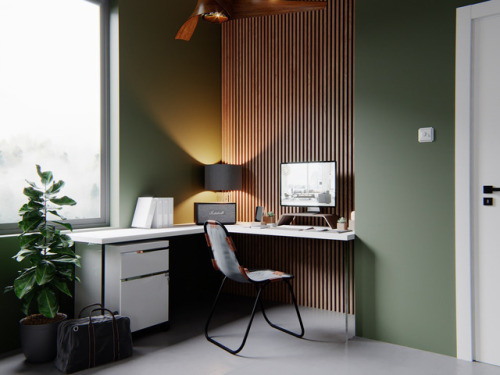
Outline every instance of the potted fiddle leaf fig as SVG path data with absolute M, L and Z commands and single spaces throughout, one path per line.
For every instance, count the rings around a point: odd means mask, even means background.
M 32 182 L 27 181 L 29 186 L 24 188 L 23 193 L 29 200 L 18 210 L 21 217 L 18 225 L 22 232 L 19 237 L 20 250 L 13 258 L 25 266 L 20 270 L 12 286 L 6 287 L 5 291 L 13 291 L 22 304 L 21 310 L 26 317 L 20 321 L 21 341 L 22 348 L 28 361 L 33 362 L 45 362 L 54 359 L 56 354 L 56 343 L 57 327 L 60 322 L 66 318 L 65 314 L 59 313 L 61 295 L 72 296 L 70 289 L 74 281 L 78 280 L 75 275 L 75 266 L 80 267 L 79 256 L 72 250 L 73 242 L 67 234 L 62 233 L 61 229 L 73 230 L 71 224 L 67 223 L 60 212 L 63 206 L 72 206 L 76 204 L 74 200 L 66 196 L 58 196 L 65 183 L 61 180 L 55 181 L 51 171 L 42 171 L 38 164 L 36 168 L 41 182 L 40 186 Z

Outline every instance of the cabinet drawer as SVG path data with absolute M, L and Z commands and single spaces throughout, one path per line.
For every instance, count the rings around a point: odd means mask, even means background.
M 142 251 L 137 251 L 122 253 L 121 256 L 121 279 L 123 279 L 156 273 L 169 270 L 169 256 L 168 249 L 160 249 L 162 250 Z
M 141 329 L 165 322 L 169 320 L 168 310 L 169 288 L 169 278 L 167 273 L 158 275 L 135 279 L 121 282 L 121 295 L 119 311 L 121 315 L 129 317 L 131 322 L 131 329 L 133 332 Z

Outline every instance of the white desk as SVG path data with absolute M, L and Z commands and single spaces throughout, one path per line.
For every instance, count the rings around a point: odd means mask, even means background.
M 335 230 L 319 231 L 312 229 L 298 230 L 287 227 L 287 229 L 278 226 L 274 227 L 261 228 L 257 227 L 250 227 L 249 224 L 242 223 L 235 225 L 226 225 L 227 230 L 231 233 L 250 234 L 256 235 L 275 236 L 285 237 L 306 238 L 339 241 L 351 241 L 355 239 L 355 235 L 354 231 L 338 232 Z
M 125 242 L 166 238 L 176 236 L 198 234 L 203 233 L 203 226 L 193 225 L 178 225 L 168 228 L 151 229 L 131 228 L 114 228 L 102 230 L 84 231 L 76 231 L 68 234 L 74 242 L 104 245 Z
M 168 228 L 151 229 L 131 228 L 114 228 L 101 230 L 83 231 L 76 231 L 68 234 L 74 242 L 96 244 L 103 245 L 134 241 L 158 239 L 185 235 L 200 234 L 204 232 L 202 225 L 183 224 Z M 313 229 L 302 230 L 288 229 L 283 229 L 280 227 L 270 227 L 266 228 L 250 227 L 250 223 L 242 223 L 234 225 L 226 225 L 227 230 L 231 233 L 289 237 L 319 239 L 338 241 L 351 241 L 355 239 L 355 233 L 351 231 L 340 233 L 334 230 L 322 231 L 317 231 Z
M 105 245 L 126 242 L 157 239 L 164 239 L 170 237 L 205 233 L 202 225 L 198 225 L 184 224 L 168 228 L 154 229 L 126 228 L 71 232 L 69 235 L 74 242 L 81 243 L 97 244 L 101 246 L 102 251 L 101 258 L 101 303 L 104 304 L 105 296 L 104 282 L 105 278 Z M 350 302 L 349 297 L 349 260 L 350 244 L 355 238 L 355 233 L 351 231 L 339 233 L 335 230 L 321 231 L 317 231 L 313 229 L 297 230 L 289 228 L 271 227 L 266 228 L 250 227 L 250 223 L 240 223 L 235 225 L 226 225 L 227 230 L 232 233 L 255 235 L 290 237 L 317 239 L 324 240 L 339 241 L 343 244 L 345 264 L 344 281 L 344 298 L 346 339 L 349 334 L 349 326 L 348 319 Z

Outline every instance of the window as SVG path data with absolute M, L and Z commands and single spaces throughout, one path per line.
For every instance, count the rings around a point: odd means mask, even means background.
M 40 164 L 42 169 L 53 171 L 55 178 L 66 181 L 63 193 L 78 201 L 76 206 L 67 208 L 64 214 L 76 227 L 104 225 L 109 222 L 108 194 L 109 188 L 109 144 L 108 43 L 107 30 L 108 16 L 107 1 L 89 0 L 0 0 L 0 229 L 4 233 L 17 228 L 18 210 L 26 200 L 21 190 L 26 186 L 25 180 L 38 181 L 35 165 Z

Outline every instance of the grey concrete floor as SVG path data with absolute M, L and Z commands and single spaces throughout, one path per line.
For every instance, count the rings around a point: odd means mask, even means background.
M 202 332 L 208 308 L 193 307 L 175 312 L 171 318 L 170 330 L 134 337 L 134 354 L 131 358 L 111 364 L 79 372 L 78 374 L 126 375 L 180 374 L 194 375 L 301 374 L 311 375 L 316 374 L 387 374 L 410 375 L 415 374 L 500 375 L 500 367 L 463 361 L 450 357 L 385 343 L 355 337 L 346 343 L 344 337 L 344 320 L 341 314 L 301 307 L 306 333 L 304 339 L 297 339 L 269 327 L 260 313 L 256 317 L 246 345 L 239 356 L 231 355 L 207 341 Z M 213 334 L 227 345 L 237 345 L 247 323 L 248 301 L 227 297 L 225 308 L 214 322 Z M 60 374 L 51 363 L 37 365 L 26 363 L 22 354 L 15 353 L 0 360 L 0 374 L 23 374 L 27 375 L 44 374 Z M 270 320 L 291 329 L 298 327 L 292 306 L 280 305 L 268 308 Z

